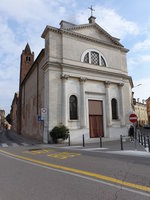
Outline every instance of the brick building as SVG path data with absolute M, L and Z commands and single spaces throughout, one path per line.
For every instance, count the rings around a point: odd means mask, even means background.
M 11 111 L 10 112 L 12 124 L 11 125 L 11 129 L 15 131 L 16 133 L 17 131 L 17 122 L 18 116 L 17 118 L 18 114 L 17 112 L 18 112 L 17 108 L 18 110 L 18 105 L 19 93 L 15 93 L 12 103 L 11 107 Z
M 1 109 L 0 110 L 0 128 L 4 128 L 5 126 L 5 110 Z

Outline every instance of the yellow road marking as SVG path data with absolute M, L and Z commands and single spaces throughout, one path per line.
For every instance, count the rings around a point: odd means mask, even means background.
M 0 151 L 0 152 L 13 157 L 23 160 L 38 164 L 49 167 L 57 169 L 62 170 L 79 174 L 87 176 L 92 177 L 103 180 L 108 181 L 112 183 L 115 183 L 120 185 L 125 186 L 136 189 L 148 192 L 150 192 L 150 187 L 140 185 L 124 181 L 114 178 L 107 176 L 106 176 L 99 174 L 90 172 L 77 169 L 63 166 L 50 163 L 45 162 L 22 156 L 21 156 L 14 154 L 1 150 Z
M 49 157 L 60 159 L 65 159 L 73 157 L 81 155 L 79 153 L 75 153 L 63 152 L 58 152 L 52 149 L 44 150 L 46 149 L 36 150 L 37 149 L 29 151 L 24 151 L 24 153 L 26 153 L 34 155 L 44 154 Z
M 47 156 L 60 159 L 66 159 L 70 157 L 73 157 L 78 156 L 81 154 L 75 153 L 61 152 L 58 153 L 57 151 L 56 153 L 48 154 Z

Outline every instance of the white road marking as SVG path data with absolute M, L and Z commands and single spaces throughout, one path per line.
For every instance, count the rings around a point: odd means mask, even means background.
M 68 146 L 64 147 L 58 147 L 61 148 L 70 149 L 81 148 L 83 146 Z
M 25 146 L 29 146 L 29 144 L 25 143 L 21 143 L 21 145 Z
M 131 150 L 125 150 L 121 151 L 106 151 L 105 153 L 119 154 L 122 155 L 136 156 L 149 157 L 150 157 L 150 153 L 149 153 L 145 151 Z
M 85 149 L 81 149 L 79 150 L 88 151 L 92 151 L 99 150 L 99 151 L 108 149 L 109 148 L 83 148 Z M 98 152 L 98 151 L 97 151 L 97 152 Z
M 0 153 L 0 154 L 6 157 L 8 157 L 12 159 L 13 159 L 26 163 L 36 166 L 47 169 L 49 170 L 58 172 L 66 174 L 77 177 L 85 179 L 91 181 L 99 183 L 110 186 L 111 187 L 112 187 L 123 190 L 134 193 L 144 196 L 150 197 L 150 193 L 143 192 L 136 190 L 132 189 L 122 186 L 117 185 L 112 183 L 104 182 L 106 181 L 99 180 L 89 177 L 84 176 L 82 175 L 76 174 L 72 172 L 63 171 L 63 170 L 56 169 L 49 167 L 34 163 L 17 158 L 7 155 L 1 152 Z
M 4 143 L 2 143 L 1 146 L 4 147 L 8 147 L 8 144 Z
M 16 143 L 12 143 L 10 144 L 14 147 L 18 147 L 20 145 Z

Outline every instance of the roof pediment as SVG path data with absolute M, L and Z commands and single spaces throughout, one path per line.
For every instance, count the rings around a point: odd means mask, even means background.
M 124 46 L 119 42 L 119 39 L 113 37 L 97 24 L 95 23 L 91 23 L 93 24 L 86 24 L 74 26 L 65 30 L 69 31 L 85 35 L 86 36 L 103 41 L 106 43 L 112 44 L 115 45 L 122 47 Z

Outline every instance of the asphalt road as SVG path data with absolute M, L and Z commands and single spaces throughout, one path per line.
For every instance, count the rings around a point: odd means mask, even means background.
M 29 144 L 27 147 L 22 145 L 15 147 L 11 146 L 5 147 L 0 147 L 0 200 L 44 200 L 50 199 L 51 200 L 78 200 L 82 199 L 91 200 L 124 200 L 128 199 L 137 200 L 150 200 L 150 156 L 142 156 L 118 155 L 110 152 L 96 151 L 87 151 L 82 148 L 63 148 L 57 145 L 43 145 L 39 144 L 33 145 Z

